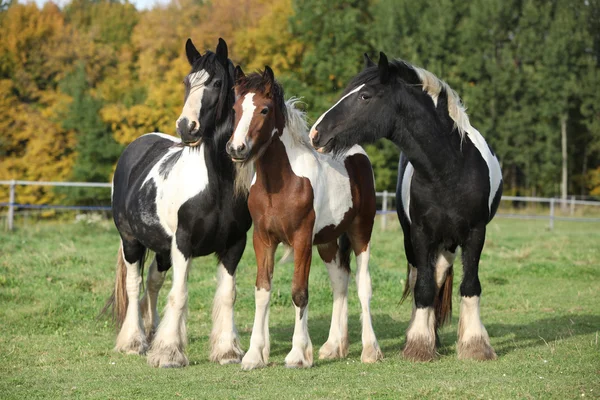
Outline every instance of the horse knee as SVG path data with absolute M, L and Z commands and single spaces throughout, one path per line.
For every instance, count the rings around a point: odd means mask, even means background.
M 416 282 L 414 289 L 414 296 L 415 302 L 417 307 L 421 308 L 433 306 L 436 293 L 436 285 L 435 280 L 432 276 L 424 277 L 420 276 L 425 274 L 420 274 L 421 271 L 419 271 L 419 275 Z
M 292 294 L 292 299 L 293 301 L 295 306 L 301 309 L 303 309 L 307 306 L 308 302 L 308 291 L 307 287 L 302 289 L 293 289 Z

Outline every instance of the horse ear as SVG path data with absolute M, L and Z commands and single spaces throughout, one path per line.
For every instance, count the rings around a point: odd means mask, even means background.
M 221 38 L 219 38 L 219 40 L 216 51 L 217 58 L 220 63 L 224 66 L 227 67 L 228 54 L 228 50 L 226 42 Z
M 235 82 L 235 69 L 233 64 L 230 60 L 228 63 L 228 73 L 231 81 Z
M 364 56 L 364 66 L 365 70 L 366 68 L 375 66 L 376 64 L 372 61 L 367 53 L 364 53 L 363 58 Z
M 262 77 L 264 81 L 266 81 L 265 85 L 264 86 L 264 92 L 269 98 L 271 95 L 271 91 L 273 84 L 275 81 L 274 74 L 271 68 L 267 65 L 266 64 Z
M 385 84 L 389 81 L 390 77 L 390 72 L 389 63 L 386 55 L 382 52 L 380 52 L 379 64 L 378 64 L 380 79 L 381 83 Z
M 235 67 L 235 72 L 234 77 L 235 75 L 235 80 L 236 84 L 240 81 L 245 78 L 245 75 L 241 67 L 239 65 Z
M 267 82 L 273 83 L 275 80 L 274 74 L 270 66 L 266 65 L 265 68 L 263 75 L 263 79 L 267 79 L 269 81 Z
M 195 62 L 196 61 L 201 58 L 201 55 L 196 48 L 193 43 L 191 39 L 192 38 L 188 38 L 185 45 L 186 55 L 189 63 L 192 67 Z

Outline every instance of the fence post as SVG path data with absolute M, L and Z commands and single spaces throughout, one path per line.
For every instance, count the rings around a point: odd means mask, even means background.
M 571 216 L 573 216 L 575 211 L 575 195 L 571 196 L 570 213 Z
M 16 182 L 15 180 L 11 180 L 10 185 L 8 213 L 7 218 L 8 226 L 8 230 L 11 231 L 13 230 L 14 220 L 14 214 L 15 194 Z
M 550 200 L 550 216 L 549 229 L 552 230 L 553 230 L 554 226 L 554 216 L 555 200 L 556 199 L 552 198 Z
M 382 211 L 383 211 L 382 216 L 382 230 L 385 231 L 387 226 L 387 202 L 388 194 L 387 190 L 384 190 L 383 192 Z

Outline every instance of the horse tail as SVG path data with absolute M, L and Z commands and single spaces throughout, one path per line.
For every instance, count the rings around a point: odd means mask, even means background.
M 283 244 L 284 249 L 284 253 L 280 259 L 278 264 L 284 264 L 295 261 L 294 260 L 294 248 L 286 244 Z
M 401 304 L 408 298 L 411 293 L 410 282 L 410 277 L 411 267 L 410 263 L 407 263 L 407 268 L 406 279 L 404 288 L 400 303 Z
M 112 310 L 112 317 L 118 329 L 120 328 L 125 319 L 128 303 L 126 284 L 127 270 L 123 254 L 123 247 L 122 241 L 118 251 L 116 269 L 116 277 L 113 292 L 106 302 L 99 316 L 105 314 L 110 307 Z
M 340 266 L 350 272 L 350 257 L 352 249 L 351 243 L 347 233 L 344 233 L 340 236 L 338 253 L 340 258 Z
M 453 267 L 452 265 L 448 268 L 444 282 L 442 284 L 434 301 L 434 305 L 436 322 L 436 329 L 443 326 L 451 320 L 452 310 L 452 298 L 453 276 Z

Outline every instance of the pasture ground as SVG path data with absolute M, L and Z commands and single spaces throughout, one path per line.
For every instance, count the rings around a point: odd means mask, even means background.
M 292 264 L 276 265 L 271 310 L 271 365 L 264 369 L 243 373 L 238 365 L 219 366 L 207 361 L 211 306 L 215 285 L 215 259 L 210 257 L 195 260 L 191 271 L 188 322 L 190 367 L 178 370 L 150 368 L 144 357 L 120 355 L 112 351 L 116 332 L 107 318 L 95 319 L 112 289 L 118 237 L 112 223 L 44 223 L 22 228 L 13 233 L 0 232 L 0 399 L 69 398 L 195 398 L 199 399 L 372 398 L 600 398 L 600 225 L 557 221 L 554 232 L 546 229 L 547 222 L 497 219 L 490 225 L 481 264 L 482 298 L 482 317 L 499 357 L 495 362 L 457 361 L 455 352 L 460 266 L 456 266 L 453 322 L 442 330 L 439 360 L 429 363 L 410 363 L 399 356 L 410 315 L 410 302 L 400 305 L 406 266 L 400 231 L 396 222 L 385 232 L 375 229 L 371 267 L 374 290 L 372 305 L 374 327 L 386 359 L 374 365 L 361 365 L 359 305 L 353 281 L 349 292 L 350 355 L 346 360 L 316 361 L 312 369 L 292 370 L 284 368 L 284 357 L 290 349 L 294 316 L 290 293 Z M 325 268 L 320 260 L 314 259 L 310 282 L 309 326 L 315 354 L 327 338 L 331 307 L 331 293 Z M 238 270 L 238 289 L 236 320 L 244 349 L 248 348 L 253 319 L 255 262 L 250 240 Z M 160 297 L 162 307 L 171 284 L 168 277 Z

